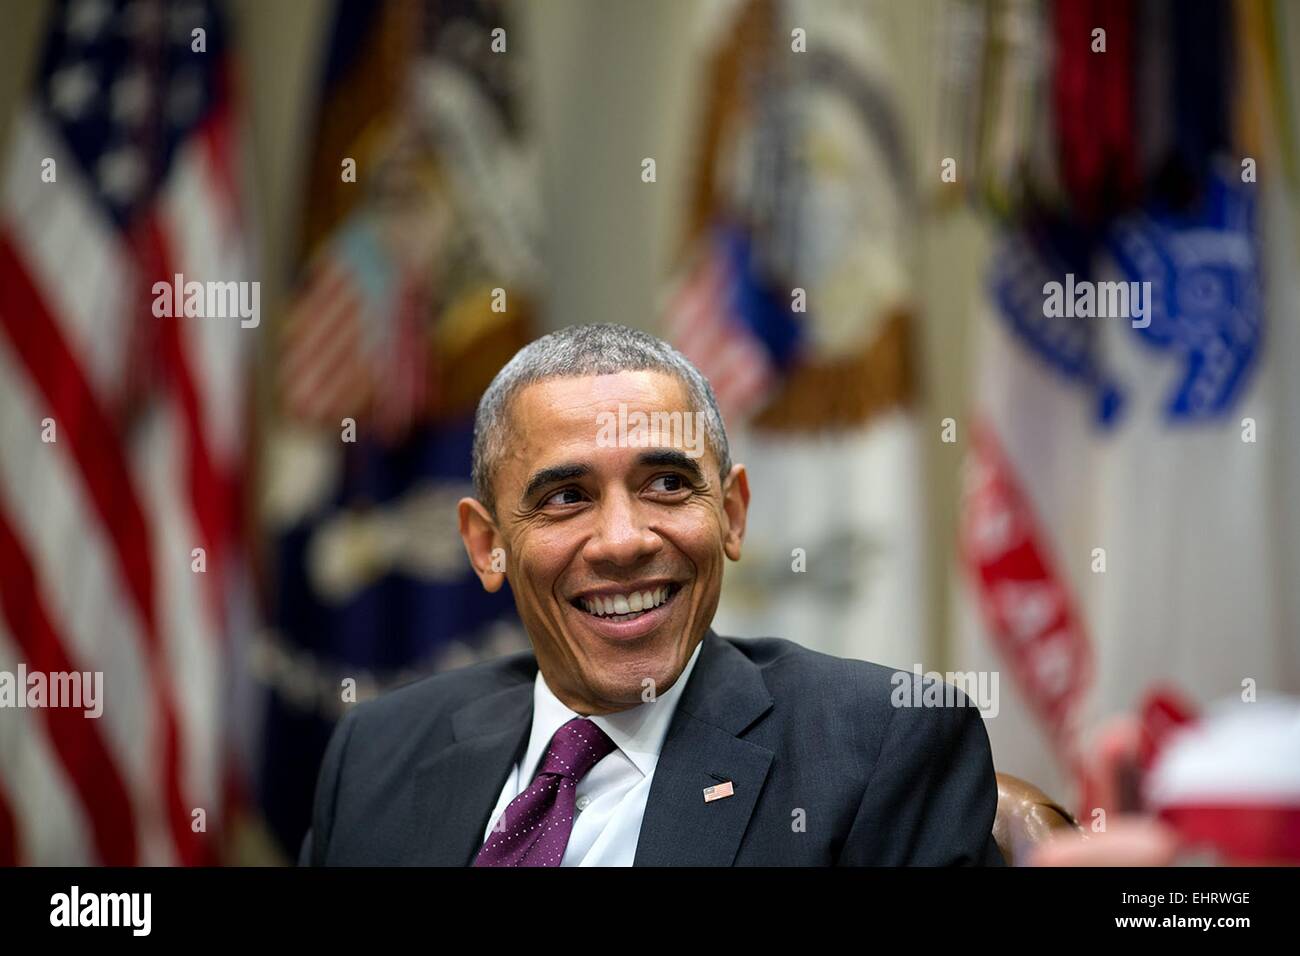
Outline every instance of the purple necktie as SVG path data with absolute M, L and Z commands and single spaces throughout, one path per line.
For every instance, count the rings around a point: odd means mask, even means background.
M 597 763 L 617 747 L 598 726 L 585 718 L 573 718 L 554 733 L 533 783 L 508 804 L 474 862 L 473 866 L 560 866 L 571 832 L 575 808 L 575 786 Z

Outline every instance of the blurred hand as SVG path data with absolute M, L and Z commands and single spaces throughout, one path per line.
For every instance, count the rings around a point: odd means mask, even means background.
M 1026 860 L 1027 866 L 1168 866 L 1174 864 L 1180 851 L 1179 837 L 1172 828 L 1155 818 L 1141 813 L 1140 776 L 1144 761 L 1143 724 L 1138 718 L 1120 715 L 1102 726 L 1084 760 L 1086 778 L 1084 827 L 1088 827 L 1096 810 L 1105 811 L 1106 828 L 1099 832 L 1080 833 L 1061 831 L 1036 847 Z
M 1137 815 L 1122 815 L 1114 819 L 1106 831 L 1087 835 L 1065 831 L 1055 834 L 1032 851 L 1024 865 L 1069 867 L 1092 866 L 1173 866 L 1179 851 L 1178 837 L 1172 829 L 1158 820 Z

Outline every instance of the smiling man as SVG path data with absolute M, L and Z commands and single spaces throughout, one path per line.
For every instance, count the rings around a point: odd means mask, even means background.
M 474 497 L 459 502 L 459 527 L 470 561 L 487 591 L 509 584 L 533 651 L 430 677 L 352 709 L 336 730 L 323 761 L 302 863 L 515 866 L 600 865 L 1001 864 L 992 832 L 997 793 L 987 737 L 979 713 L 959 692 L 957 706 L 922 706 L 943 696 L 916 691 L 897 707 L 895 670 L 815 653 L 783 639 L 725 639 L 711 630 L 727 560 L 740 560 L 750 494 L 744 466 L 732 463 L 722 419 L 709 384 L 681 354 L 651 335 L 615 325 L 570 327 L 528 344 L 499 373 L 479 404 L 474 439 Z

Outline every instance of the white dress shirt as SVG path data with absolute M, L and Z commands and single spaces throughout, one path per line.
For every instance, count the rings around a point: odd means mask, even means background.
M 609 736 L 617 747 L 598 762 L 577 785 L 575 817 L 561 866 L 631 866 L 634 861 L 641 825 L 658 759 L 673 714 L 699 655 L 702 641 L 695 649 L 677 682 L 653 700 L 619 712 L 588 718 Z M 493 826 L 510 802 L 531 783 L 553 734 L 564 724 L 579 715 L 567 708 L 551 691 L 539 670 L 535 679 L 533 716 L 528 746 L 524 758 L 512 768 L 484 832 L 483 843 L 490 837 Z

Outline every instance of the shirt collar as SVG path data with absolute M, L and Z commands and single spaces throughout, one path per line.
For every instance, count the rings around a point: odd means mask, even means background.
M 654 770 L 675 709 L 699 656 L 703 644 L 700 640 L 680 676 L 669 689 L 657 695 L 656 699 L 615 713 L 589 717 L 613 742 L 645 776 Z M 564 705 L 552 692 L 539 669 L 535 678 L 533 718 L 522 781 L 531 781 L 545 748 L 557 730 L 571 719 L 581 716 Z

